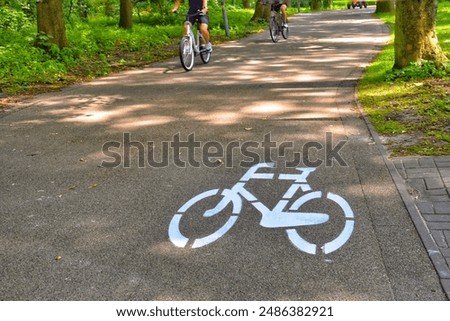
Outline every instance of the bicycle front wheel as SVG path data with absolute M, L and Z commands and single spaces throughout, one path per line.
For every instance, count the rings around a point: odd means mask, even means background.
M 279 38 L 279 27 L 275 16 L 272 16 L 271 20 L 270 18 L 269 26 L 270 34 L 271 38 L 274 43 L 278 42 Z
M 188 71 L 192 70 L 194 63 L 195 54 L 191 40 L 189 37 L 183 37 L 179 45 L 179 53 L 180 61 L 183 67 L 186 71 Z
M 284 39 L 287 39 L 289 34 L 289 29 L 286 25 L 286 27 L 282 27 L 281 32 Z
M 297 199 L 291 207 L 289 211 L 311 212 L 318 210 L 323 213 L 333 214 L 334 218 L 330 220 L 327 224 L 319 224 L 314 227 L 311 225 L 303 228 L 286 229 L 288 237 L 291 242 L 298 250 L 315 255 L 319 248 L 323 254 L 329 254 L 341 248 L 351 237 L 355 224 L 353 211 L 347 201 L 340 196 L 332 193 L 325 194 L 320 191 L 315 191 L 306 194 Z M 320 241 L 318 240 L 312 241 L 316 237 L 328 239 Z M 304 233 L 309 235 L 307 238 L 300 236 Z M 329 228 L 325 227 L 329 224 Z

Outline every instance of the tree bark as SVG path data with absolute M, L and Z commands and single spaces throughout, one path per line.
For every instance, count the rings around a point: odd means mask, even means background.
M 403 68 L 414 62 L 419 62 L 423 60 L 433 61 L 439 68 L 447 59 L 442 50 L 439 44 L 435 28 L 437 7 L 435 0 L 403 0 L 397 1 L 396 6 L 395 39 L 394 43 L 395 53 L 395 57 L 394 68 Z
M 133 8 L 131 0 L 120 0 L 120 14 L 119 27 L 126 29 L 131 29 L 133 25 L 132 16 L 132 10 Z
M 37 2 L 37 24 L 38 38 L 43 34 L 49 37 L 46 42 L 54 44 L 61 48 L 68 46 L 68 42 L 66 36 L 63 13 L 62 0 L 42 0 Z M 46 45 L 42 43 L 41 39 L 37 38 L 36 45 L 46 47 Z
M 262 4 L 262 2 L 260 1 L 256 1 L 255 10 L 253 17 L 252 16 L 251 20 L 254 21 L 264 20 L 268 22 L 270 19 L 270 4 Z

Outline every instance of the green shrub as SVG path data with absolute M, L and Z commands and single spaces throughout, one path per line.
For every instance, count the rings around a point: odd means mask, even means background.
M 19 31 L 24 28 L 30 26 L 30 22 L 27 16 L 21 11 L 19 11 L 5 7 L 0 7 L 0 29 L 7 30 L 12 30 Z

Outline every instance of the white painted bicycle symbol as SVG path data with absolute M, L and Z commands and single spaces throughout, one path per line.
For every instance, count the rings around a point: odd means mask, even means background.
M 195 196 L 185 203 L 172 218 L 168 229 L 169 238 L 174 245 L 182 248 L 190 246 L 194 248 L 203 247 L 216 241 L 229 231 L 236 222 L 242 210 L 243 199 L 249 201 L 261 214 L 260 226 L 267 228 L 285 228 L 289 240 L 299 250 L 311 254 L 317 254 L 318 245 L 308 241 L 299 234 L 295 227 L 319 225 L 329 221 L 329 214 L 324 213 L 306 212 L 298 211 L 302 206 L 311 201 L 321 199 L 323 195 L 321 191 L 313 191 L 307 182 L 307 178 L 316 168 L 301 167 L 296 169 L 301 174 L 278 174 L 278 180 L 293 181 L 291 185 L 273 209 L 269 209 L 244 187 L 249 180 L 274 180 L 275 173 L 257 172 L 261 168 L 274 168 L 275 163 L 260 163 L 251 167 L 232 188 L 224 190 L 219 194 L 219 189 L 215 189 L 204 192 Z M 215 207 L 204 211 L 203 217 L 211 217 L 221 213 L 229 215 L 225 210 L 229 204 L 232 209 L 231 214 L 224 224 L 211 234 L 200 238 L 189 238 L 183 235 L 180 229 L 180 225 L 188 210 L 201 201 L 220 194 L 221 199 Z M 325 255 L 340 249 L 349 239 L 354 229 L 354 214 L 347 201 L 338 195 L 329 192 L 323 197 L 335 203 L 344 217 L 344 223 L 341 231 L 335 238 L 319 247 Z M 294 201 L 290 207 L 286 208 L 300 188 L 304 194 Z

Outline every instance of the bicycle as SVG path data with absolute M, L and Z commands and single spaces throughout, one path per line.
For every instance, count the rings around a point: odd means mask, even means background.
M 292 181 L 291 185 L 272 210 L 270 209 L 256 198 L 244 185 L 251 180 L 273 180 L 276 174 L 256 171 L 266 168 L 275 168 L 275 163 L 258 163 L 250 168 L 232 188 L 223 190 L 220 194 L 218 189 L 209 190 L 193 197 L 182 206 L 173 217 L 169 225 L 168 232 L 170 241 L 177 247 L 185 248 L 186 247 L 197 248 L 205 246 L 214 242 L 227 233 L 236 222 L 242 210 L 243 199 L 249 201 L 252 206 L 260 212 L 261 216 L 260 226 L 267 228 L 284 228 L 292 245 L 301 251 L 311 254 L 316 254 L 318 246 L 302 237 L 295 227 L 318 225 L 323 224 L 329 221 L 330 215 L 326 213 L 303 212 L 298 210 L 310 201 L 327 199 L 338 206 L 340 213 L 344 215 L 345 223 L 339 235 L 332 240 L 320 247 L 324 254 L 328 254 L 340 248 L 349 240 L 354 228 L 354 214 L 349 204 L 341 196 L 329 192 L 325 195 L 320 191 L 313 191 L 307 181 L 308 175 L 315 171 L 315 168 L 295 168 L 302 174 L 278 174 L 278 180 L 285 181 Z M 192 222 L 192 215 L 188 213 L 199 215 L 208 218 L 219 214 L 231 216 L 227 219 L 222 217 L 221 226 L 207 236 L 190 239 L 181 232 L 182 221 Z M 207 203 L 206 199 L 214 197 L 221 197 L 215 207 L 202 211 L 206 207 L 201 207 L 200 202 Z M 286 207 L 300 189 L 305 194 L 296 199 L 289 208 Z M 191 220 L 185 217 L 191 215 Z
M 353 0 L 351 2 L 347 3 L 347 9 L 353 8 L 354 9 L 355 7 L 359 7 L 360 9 L 367 8 L 367 1 Z
M 211 49 L 206 49 L 205 47 L 206 43 L 198 27 L 198 21 L 197 24 L 197 28 L 195 36 L 194 34 L 192 26 L 189 22 L 186 28 L 187 35 L 183 36 L 179 44 L 179 53 L 180 61 L 183 67 L 187 71 L 191 71 L 194 65 L 195 56 L 200 55 L 202 61 L 205 64 L 209 63 L 211 58 Z M 203 15 L 200 11 L 194 14 L 189 16 Z
M 278 42 L 280 35 L 281 34 L 284 39 L 287 39 L 289 34 L 289 30 L 288 26 L 283 23 L 282 15 L 281 10 L 281 3 L 275 3 L 271 4 L 271 16 L 269 22 L 269 26 L 270 34 L 271 38 L 274 43 Z

